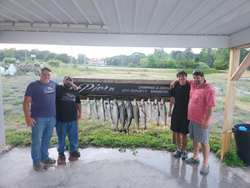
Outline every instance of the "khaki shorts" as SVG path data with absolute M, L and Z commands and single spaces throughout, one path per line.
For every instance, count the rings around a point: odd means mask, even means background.
M 190 139 L 194 139 L 195 142 L 202 143 L 208 143 L 209 141 L 209 136 L 211 127 L 211 123 L 208 128 L 209 129 L 202 130 L 202 125 L 194 122 L 192 121 L 190 121 L 189 126 L 189 137 Z

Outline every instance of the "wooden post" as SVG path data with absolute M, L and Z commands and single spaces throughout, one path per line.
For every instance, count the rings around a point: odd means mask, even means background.
M 238 67 L 239 66 L 240 54 L 240 48 L 231 48 L 230 55 L 229 68 L 228 77 L 227 90 L 225 102 L 224 118 L 223 123 L 223 132 L 226 131 L 231 130 L 233 125 L 234 110 L 235 106 L 235 101 L 236 89 L 237 81 L 230 81 L 231 76 L 232 76 Z M 230 131 L 229 133 L 225 133 L 222 135 L 221 152 L 221 160 L 223 160 L 225 154 L 229 152 L 230 150 L 231 142 L 231 138 L 232 134 Z
M 173 132 L 172 130 L 172 141 L 171 139 L 172 144 L 176 144 L 176 132 Z

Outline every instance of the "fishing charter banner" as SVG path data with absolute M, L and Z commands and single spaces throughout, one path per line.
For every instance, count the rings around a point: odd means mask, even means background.
M 88 96 L 95 95 L 99 95 L 118 96 L 122 96 L 141 97 L 171 97 L 169 93 L 170 88 L 170 84 L 141 84 L 121 83 L 112 83 L 82 82 L 74 82 L 74 84 L 78 86 L 80 95 Z

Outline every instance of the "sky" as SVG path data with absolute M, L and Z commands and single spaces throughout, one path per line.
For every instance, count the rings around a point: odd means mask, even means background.
M 4 44 L 0 43 L 0 49 L 8 48 L 14 48 L 17 50 L 22 50 L 26 49 L 27 50 L 38 49 L 39 51 L 48 50 L 48 51 L 60 54 L 61 53 L 65 53 L 71 56 L 71 55 L 77 58 L 78 54 L 86 54 L 86 57 L 90 58 L 99 58 L 97 59 L 103 58 L 110 57 L 118 55 L 130 55 L 135 52 L 140 52 L 145 54 L 146 55 L 153 54 L 154 50 L 154 48 L 142 47 L 115 47 L 93 46 L 79 46 L 57 45 L 47 45 L 25 44 Z M 169 53 L 173 50 L 178 50 L 183 51 L 186 49 L 184 48 L 164 48 L 165 52 Z M 202 48 L 192 48 L 193 53 L 200 53 L 201 49 Z

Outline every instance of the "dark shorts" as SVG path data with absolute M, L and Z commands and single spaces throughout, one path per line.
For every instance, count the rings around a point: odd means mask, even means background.
M 179 132 L 183 134 L 188 134 L 189 132 L 189 119 L 188 121 L 187 117 L 183 116 L 175 116 L 173 115 L 171 119 L 171 127 L 170 129 L 174 132 L 178 132 L 179 134 Z
M 194 139 L 195 142 L 200 143 L 208 143 L 209 141 L 209 136 L 211 127 L 211 123 L 208 128 L 208 129 L 203 130 L 202 127 L 202 125 L 194 122 L 192 121 L 191 120 L 189 126 L 189 130 L 190 134 L 189 135 L 190 139 Z

